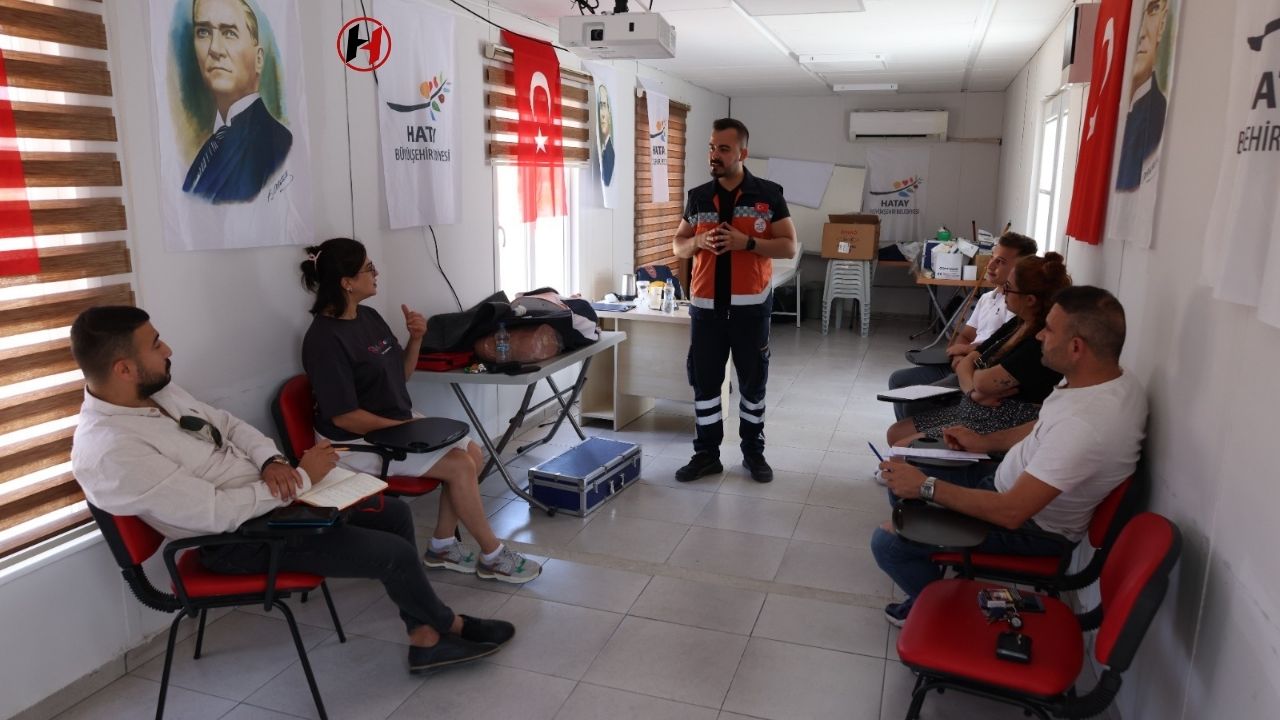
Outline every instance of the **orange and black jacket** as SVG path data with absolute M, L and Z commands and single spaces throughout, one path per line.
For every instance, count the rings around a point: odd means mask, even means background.
M 744 168 L 744 179 L 734 191 L 725 191 L 715 179 L 690 190 L 683 217 L 694 229 L 696 235 L 707 232 L 725 221 L 752 238 L 773 238 L 773 224 L 791 216 L 781 186 L 768 180 L 757 178 Z M 729 306 L 746 306 L 759 305 L 768 299 L 771 288 L 772 263 L 770 259 L 751 251 L 732 251 L 718 256 L 708 250 L 698 250 L 694 256 L 690 296 L 693 306 L 700 308 L 727 311 Z

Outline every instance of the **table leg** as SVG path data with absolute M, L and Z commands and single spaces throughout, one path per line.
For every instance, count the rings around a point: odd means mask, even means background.
M 490 467 L 495 467 L 511 490 L 525 501 L 551 515 L 554 515 L 554 509 L 539 501 L 515 483 L 499 456 L 509 442 L 511 437 L 522 422 L 524 412 L 527 407 L 535 385 L 528 386 L 519 412 L 512 418 L 502 439 L 496 447 L 487 432 L 459 384 L 451 383 L 453 389 L 470 421 L 490 456 L 478 477 L 478 481 L 483 479 L 491 472 Z
M 570 392 L 570 396 L 567 402 L 562 398 L 562 392 L 558 387 L 552 377 L 548 376 L 546 380 L 562 408 L 548 437 L 554 436 L 563 420 L 567 419 L 581 440 L 585 441 L 587 437 L 576 420 L 571 416 L 571 409 L 578 399 L 585 385 L 589 366 L 593 358 L 589 357 L 584 360 L 578 376 Z

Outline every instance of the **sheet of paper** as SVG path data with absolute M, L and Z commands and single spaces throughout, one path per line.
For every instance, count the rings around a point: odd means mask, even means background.
M 957 388 L 928 385 L 913 385 L 893 389 L 880 394 L 879 397 L 891 398 L 902 401 L 910 401 L 950 394 L 957 394 Z
M 977 462 L 975 461 L 990 459 L 988 454 L 952 450 L 948 449 L 922 449 L 903 447 L 890 447 L 890 454 L 896 456 Z
M 311 489 L 297 497 L 300 501 L 317 507 L 333 507 L 343 509 L 380 492 L 387 487 L 387 483 L 373 476 L 361 473 L 356 473 L 341 467 L 336 467 Z

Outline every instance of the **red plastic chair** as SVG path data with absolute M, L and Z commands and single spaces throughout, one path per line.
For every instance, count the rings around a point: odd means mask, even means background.
M 296 592 L 304 593 L 320 588 L 325 598 L 339 641 L 345 643 L 346 639 L 323 576 L 305 573 L 277 571 L 278 561 L 288 531 L 277 535 L 248 537 L 230 533 L 200 536 L 172 541 L 165 545 L 163 557 L 172 585 L 173 593 L 159 591 L 147 577 L 141 565 L 166 542 L 162 535 L 138 517 L 114 515 L 89 504 L 89 508 L 122 572 L 124 580 L 141 603 L 157 611 L 177 614 L 170 626 L 156 713 L 156 720 L 163 718 L 166 697 L 178 626 L 183 617 L 198 617 L 199 621 L 193 657 L 200 659 L 207 611 L 212 608 L 243 606 L 262 604 L 266 610 L 279 609 L 286 619 L 320 718 L 324 720 L 327 716 L 294 616 L 283 600 Z M 221 574 L 210 571 L 201 562 L 198 549 L 229 544 L 265 544 L 271 552 L 268 572 L 261 574 Z
M 1180 554 L 1181 540 L 1177 527 L 1159 514 L 1141 513 L 1126 525 L 1103 567 L 1100 576 L 1101 604 L 1091 611 L 1076 617 L 1067 605 L 1052 597 L 1042 597 L 1045 612 L 1021 612 L 1022 634 L 1032 639 L 1030 663 L 1020 664 L 995 657 L 997 637 L 1010 629 L 1008 622 L 991 622 L 977 604 L 977 594 L 990 583 L 966 579 L 945 579 L 930 584 L 918 595 L 898 640 L 899 658 L 918 675 L 906 720 L 916 720 L 928 691 L 952 689 L 1014 704 L 1039 717 L 1090 718 L 1103 712 L 1112 702 L 1141 641 L 1167 591 L 1169 575 Z M 1095 659 L 1105 667 L 1097 685 L 1085 695 L 1077 695 L 1073 687 L 1084 662 L 1084 631 L 1098 629 L 1094 644 Z
M 311 385 L 306 375 L 300 374 L 291 378 L 284 383 L 273 399 L 271 408 L 273 417 L 282 442 L 284 454 L 296 465 L 303 453 L 315 444 L 314 418 L 315 403 Z M 356 451 L 379 453 L 383 462 L 380 477 L 389 484 L 385 494 L 399 496 L 421 496 L 435 490 L 441 482 L 436 479 L 414 476 L 388 476 L 388 467 L 395 454 L 388 449 L 369 445 L 335 443 L 335 447 Z
M 1130 476 L 1110 492 L 1096 508 L 1090 522 L 1086 536 L 1094 552 L 1087 566 L 1075 573 L 1067 574 L 1076 546 L 1057 534 L 1043 533 L 1049 537 L 1061 540 L 1063 548 L 1059 556 L 1024 556 L 987 553 L 939 552 L 931 556 L 934 563 L 954 568 L 960 576 L 990 578 L 1030 586 L 1056 596 L 1063 592 L 1087 587 L 1097 580 L 1109 553 L 1120 533 L 1137 508 L 1137 494 L 1134 477 Z

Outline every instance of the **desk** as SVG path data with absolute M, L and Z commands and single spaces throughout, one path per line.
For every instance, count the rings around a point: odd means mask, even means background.
M 556 433 L 566 418 L 583 441 L 587 438 L 570 412 L 586 384 L 589 369 L 595 356 L 617 346 L 627 339 L 626 332 L 602 332 L 598 342 L 538 363 L 538 371 L 516 375 L 490 373 L 468 374 L 459 369 L 443 372 L 415 371 L 412 380 L 417 381 L 450 385 L 489 454 L 489 458 L 479 475 L 482 480 L 496 469 L 513 492 L 530 504 L 554 516 L 555 510 L 535 499 L 523 487 L 516 485 L 500 455 L 522 425 L 527 414 L 551 402 L 559 402 L 560 409 L 547 434 L 540 439 L 517 449 L 516 457 L 549 441 Z M 520 407 L 510 420 L 501 440 L 495 445 L 463 391 L 462 385 L 522 386 L 526 388 Z M 577 378 L 571 387 L 561 390 L 550 376 L 579 362 L 583 363 Z M 552 396 L 536 405 L 530 405 L 537 383 L 545 380 L 552 391 Z
M 918 500 L 901 500 L 893 508 L 892 519 L 896 530 L 902 537 L 922 544 L 961 549 L 973 548 L 981 544 L 995 527 L 985 521 L 933 504 Z
M 652 310 L 643 304 L 627 312 L 596 311 L 605 330 L 625 332 L 628 342 L 616 346 L 612 355 L 601 356 L 596 372 L 589 378 L 582 394 L 581 413 L 583 417 L 611 422 L 614 430 L 620 429 L 653 408 L 655 398 L 693 404 L 693 390 L 688 380 L 686 361 L 690 344 L 690 318 L 687 305 L 678 306 L 675 312 L 669 313 Z M 727 370 L 721 396 L 727 395 L 731 374 Z
M 945 322 L 937 337 L 928 345 L 920 349 L 927 349 L 936 345 L 943 340 L 954 323 L 958 322 L 960 317 L 973 300 L 980 289 L 985 288 L 994 288 L 993 284 L 987 282 L 984 276 L 977 280 L 959 280 L 930 278 L 916 273 L 915 278 L 916 285 L 925 287 L 928 292 L 932 305 L 939 318 L 945 318 Z M 937 292 L 938 287 L 964 288 L 968 290 L 965 301 L 949 318 L 938 301 Z

